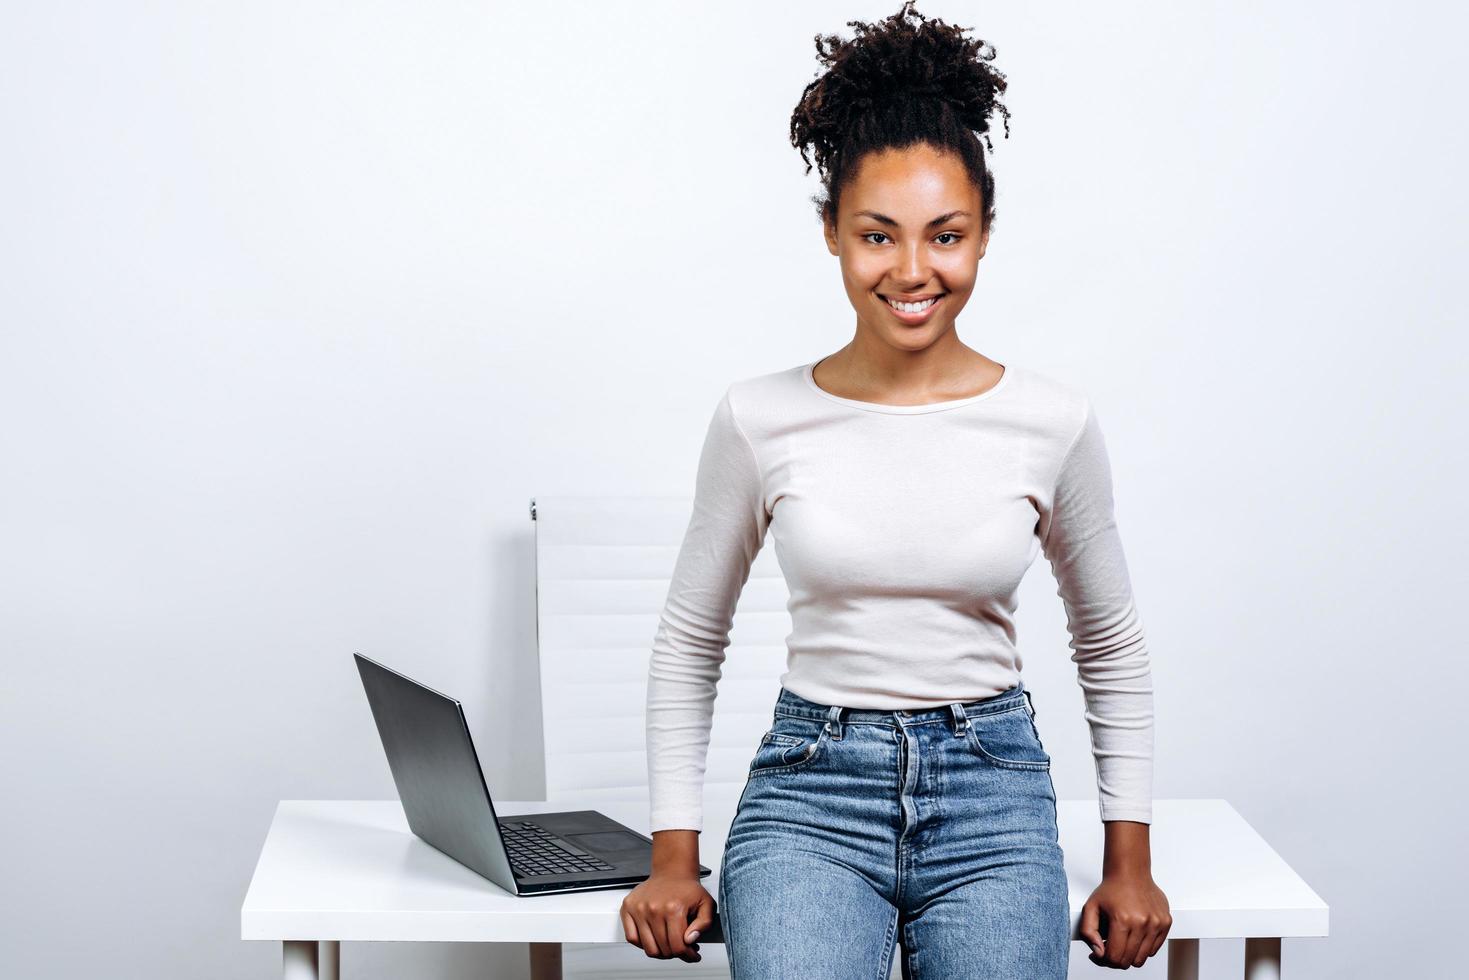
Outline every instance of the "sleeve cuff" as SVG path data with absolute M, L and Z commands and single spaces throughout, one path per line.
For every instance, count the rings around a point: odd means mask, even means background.
M 1104 805 L 1099 803 L 1099 812 L 1102 821 L 1133 821 L 1148 824 L 1152 824 L 1152 808 L 1150 804 L 1143 805 L 1135 804 Z

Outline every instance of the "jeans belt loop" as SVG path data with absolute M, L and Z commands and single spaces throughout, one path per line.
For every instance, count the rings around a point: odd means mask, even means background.
M 1032 720 L 1035 718 L 1035 710 L 1033 706 L 1033 701 L 1031 697 L 1031 693 L 1029 689 L 1024 689 L 1023 692 L 1027 701 L 1028 707 Z
M 832 738 L 838 740 L 842 738 L 842 728 L 841 715 L 843 710 L 842 706 L 833 705 L 829 707 L 825 728 Z
M 953 733 L 955 737 L 962 737 L 966 734 L 969 724 L 969 720 L 965 711 L 962 703 L 955 702 L 949 705 L 954 725 L 954 731 Z

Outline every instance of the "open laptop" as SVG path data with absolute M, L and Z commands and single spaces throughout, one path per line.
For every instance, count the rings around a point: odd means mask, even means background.
M 651 874 L 652 840 L 597 811 L 587 810 L 497 817 L 460 703 L 358 653 L 354 656 L 410 828 L 418 837 L 511 893 L 526 895 L 621 888 L 639 883 Z M 712 872 L 700 864 L 700 878 Z

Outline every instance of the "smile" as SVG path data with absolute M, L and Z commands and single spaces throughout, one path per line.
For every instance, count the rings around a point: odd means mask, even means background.
M 946 293 L 911 302 L 898 301 L 885 297 L 881 297 L 901 322 L 911 325 L 915 325 L 925 322 L 930 316 L 933 310 L 946 295 Z
M 922 301 L 910 303 L 904 303 L 889 299 L 887 301 L 893 308 L 904 312 L 915 313 L 925 310 L 938 300 L 938 297 L 932 297 Z

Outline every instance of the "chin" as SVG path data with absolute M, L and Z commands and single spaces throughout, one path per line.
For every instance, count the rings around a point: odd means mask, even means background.
M 893 346 L 910 350 L 921 350 L 931 345 L 943 332 L 942 328 L 929 325 L 923 327 L 911 329 L 905 332 L 889 333 L 889 337 Z

